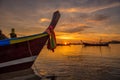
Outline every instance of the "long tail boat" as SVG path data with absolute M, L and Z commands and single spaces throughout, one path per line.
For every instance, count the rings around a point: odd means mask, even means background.
M 109 46 L 109 42 L 103 43 L 84 43 L 83 41 L 83 45 L 86 46 Z
M 36 34 L 28 36 L 21 37 L 8 39 L 0 40 L 0 74 L 5 73 L 16 71 L 23 70 L 31 67 L 37 56 L 39 54 L 43 47 L 46 43 L 47 41 L 49 45 L 50 44 L 51 39 L 50 38 L 55 36 L 56 35 L 52 35 L 53 31 L 53 30 L 55 27 L 60 17 L 60 15 L 59 11 L 55 11 L 57 12 L 54 12 L 51 22 L 49 26 L 46 30 L 45 32 L 38 34 Z M 51 44 L 53 47 L 54 42 L 52 42 Z M 53 50 L 54 48 L 55 47 L 51 48 Z M 49 50 L 50 48 L 48 45 Z

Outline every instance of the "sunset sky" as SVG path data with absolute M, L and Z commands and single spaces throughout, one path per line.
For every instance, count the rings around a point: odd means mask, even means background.
M 8 36 L 9 36 L 10 30 L 11 28 L 15 28 L 18 35 L 18 36 L 22 36 L 34 34 L 42 32 L 47 28 L 51 20 L 53 12 L 57 10 L 59 10 L 61 14 L 61 17 L 59 22 L 58 23 L 56 28 L 55 29 L 57 40 L 59 42 L 80 42 L 80 40 L 87 41 L 99 41 L 100 39 L 100 37 L 103 41 L 116 40 L 120 40 L 120 0 L 0 0 L 0 29 Z

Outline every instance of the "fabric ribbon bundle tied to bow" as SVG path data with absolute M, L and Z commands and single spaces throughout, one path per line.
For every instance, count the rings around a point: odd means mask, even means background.
M 45 31 L 49 34 L 49 38 L 47 43 L 47 47 L 48 49 L 53 51 L 54 52 L 55 47 L 56 49 L 56 37 L 52 26 L 51 26 Z

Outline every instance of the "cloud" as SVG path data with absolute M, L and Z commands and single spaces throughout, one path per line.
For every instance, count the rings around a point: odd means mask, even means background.
M 120 6 L 120 3 L 114 3 L 112 4 L 106 5 L 94 8 L 90 11 L 91 13 L 103 10 L 111 8 Z
M 66 29 L 60 30 L 61 32 L 72 33 L 79 33 L 86 30 L 86 29 L 93 28 L 89 26 L 78 26 L 69 28 L 67 27 Z
M 0 29 L 2 26 L 2 29 L 8 29 L 8 31 L 11 27 L 15 27 L 17 31 L 18 30 L 22 32 L 24 29 L 24 34 L 30 33 L 25 31 L 29 31 L 28 30 L 32 33 L 34 32 L 34 33 L 38 32 L 42 30 L 44 31 L 49 24 L 50 21 L 52 17 L 52 13 L 56 10 L 60 10 L 61 14 L 61 16 L 60 21 L 59 21 L 55 30 L 58 32 L 71 33 L 76 33 L 83 32 L 81 33 L 92 32 L 104 32 L 106 33 L 105 27 L 107 26 L 111 26 L 111 32 L 119 32 L 119 28 L 120 22 L 119 24 L 120 18 L 119 14 L 120 12 L 120 0 L 68 0 L 51 0 L 53 1 L 45 0 L 0 0 L 0 26 L 1 24 Z M 32 31 L 29 29 L 33 29 L 34 27 L 34 31 Z M 116 29 L 115 31 L 113 28 L 113 27 Z M 59 35 L 63 35 L 65 34 L 61 34 Z M 95 27 L 90 27 L 93 26 Z
M 61 8 L 60 11 L 68 13 L 93 13 L 98 11 L 107 9 L 115 7 L 120 6 L 120 3 L 114 3 L 112 4 L 100 6 L 96 6 L 86 7 L 79 7 L 65 8 Z
M 88 22 L 100 22 L 105 21 L 110 19 L 110 16 L 101 14 L 95 14 L 85 20 Z
M 97 14 L 99 15 L 95 15 L 93 19 L 94 20 L 98 21 L 102 21 L 107 19 L 111 17 L 105 15 L 99 14 L 101 15 Z
M 40 22 L 50 22 L 50 19 L 46 18 L 42 18 L 41 17 Z

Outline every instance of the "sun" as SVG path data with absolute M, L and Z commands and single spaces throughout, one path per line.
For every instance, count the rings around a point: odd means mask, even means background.
M 67 45 L 67 42 L 63 43 L 66 45 Z

